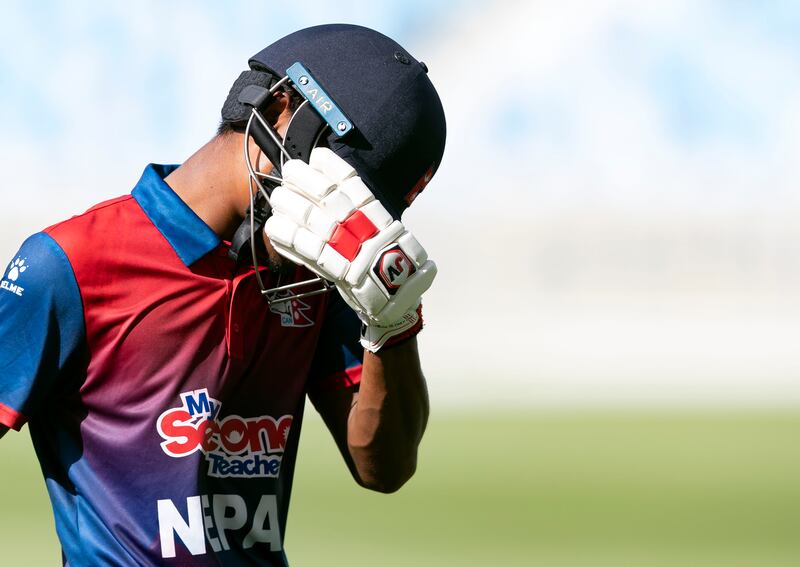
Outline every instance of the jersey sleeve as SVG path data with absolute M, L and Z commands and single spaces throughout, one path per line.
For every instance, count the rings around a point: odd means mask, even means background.
M 85 330 L 82 302 L 76 280 L 67 256 L 53 238 L 44 233 L 37 233 L 26 240 L 19 251 L 6 268 L 0 284 L 0 424 L 19 431 L 29 417 L 34 414 L 51 391 L 63 370 L 85 341 Z
M 359 343 L 361 322 L 353 311 L 342 299 L 339 294 L 334 292 L 328 305 L 311 371 L 309 391 L 320 391 L 341 389 L 357 386 L 360 382 L 364 348 Z

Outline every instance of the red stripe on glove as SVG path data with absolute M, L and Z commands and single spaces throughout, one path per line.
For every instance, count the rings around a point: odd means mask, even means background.
M 352 261 L 357 255 L 363 243 L 364 242 L 379 232 L 378 228 L 360 210 L 356 210 L 343 222 L 337 226 L 328 242 L 330 246 L 349 261 Z

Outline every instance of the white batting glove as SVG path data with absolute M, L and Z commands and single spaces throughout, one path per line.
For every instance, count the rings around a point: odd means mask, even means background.
M 437 272 L 436 265 L 428 258 L 425 250 L 401 222 L 394 220 L 359 177 L 351 166 L 328 148 L 314 148 L 308 164 L 300 160 L 288 160 L 282 168 L 283 184 L 275 189 L 270 198 L 274 214 L 266 221 L 265 231 L 278 253 L 333 282 L 342 296 L 363 322 L 361 344 L 373 353 L 387 344 L 415 334 L 421 328 L 420 297 L 430 286 Z

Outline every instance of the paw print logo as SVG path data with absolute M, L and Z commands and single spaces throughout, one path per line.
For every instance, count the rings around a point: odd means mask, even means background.
M 27 270 L 28 266 L 26 264 L 24 259 L 18 257 L 18 258 L 9 265 L 9 269 L 7 279 L 11 281 L 16 281 L 23 272 Z

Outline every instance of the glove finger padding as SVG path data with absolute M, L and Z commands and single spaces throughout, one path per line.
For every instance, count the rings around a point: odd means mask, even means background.
M 338 156 L 332 151 L 327 148 L 316 148 L 311 154 L 308 165 L 324 175 L 338 185 L 347 178 L 356 176 L 356 171 L 352 166 Z M 315 151 L 318 149 L 328 151 Z
M 274 213 L 266 222 L 265 230 L 278 253 L 305 266 L 335 284 L 346 301 L 358 314 L 367 327 L 378 326 L 384 330 L 374 333 L 366 342 L 374 347 L 386 335 L 393 336 L 421 325 L 421 317 L 417 314 L 420 296 L 429 288 L 436 274 L 436 267 L 420 244 L 401 222 L 394 219 L 375 197 L 349 164 L 327 148 L 315 148 L 308 163 L 290 159 L 283 167 L 284 184 L 273 191 L 271 199 Z
M 305 195 L 314 202 L 318 203 L 335 188 L 337 184 L 336 180 L 332 180 L 323 173 L 301 160 L 296 159 L 287 161 L 283 166 L 282 173 L 283 185 L 290 185 L 298 192 Z

